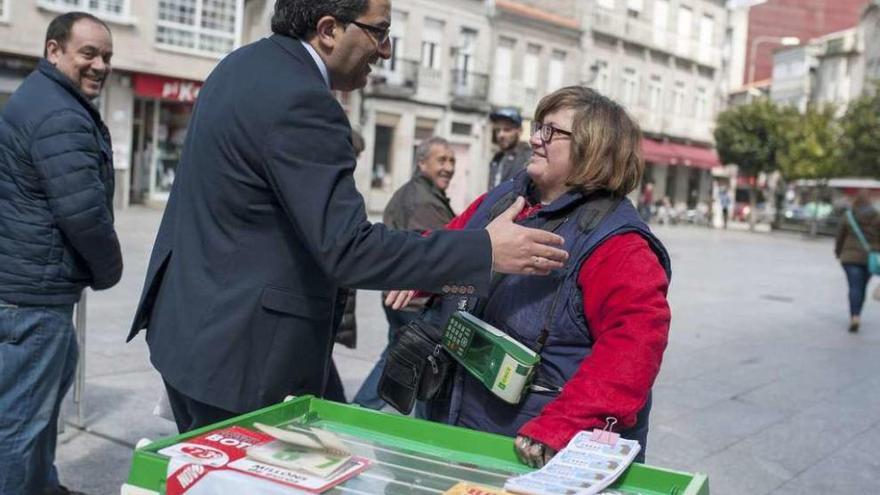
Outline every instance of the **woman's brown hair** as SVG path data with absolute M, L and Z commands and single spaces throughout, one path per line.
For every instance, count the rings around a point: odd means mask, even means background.
M 568 86 L 560 89 L 542 98 L 535 111 L 535 120 L 541 123 L 548 114 L 561 109 L 574 109 L 572 126 L 571 147 L 572 172 L 566 180 L 566 185 L 588 191 L 607 190 L 623 196 L 635 189 L 640 182 L 644 167 L 641 149 L 641 130 L 621 106 L 610 99 L 589 88 L 580 86 Z

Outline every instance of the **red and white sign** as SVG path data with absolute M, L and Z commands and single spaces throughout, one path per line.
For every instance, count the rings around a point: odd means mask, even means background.
M 201 82 L 170 78 L 155 75 L 145 74 L 135 74 L 133 78 L 135 94 L 139 96 L 179 102 L 194 102 L 197 98 L 200 90 L 202 86 Z
M 255 461 L 246 457 L 248 447 L 275 440 L 271 436 L 249 429 L 234 426 L 229 428 L 216 430 L 160 450 L 159 454 L 170 457 L 166 482 L 166 495 L 213 495 L 229 493 L 243 493 L 262 495 L 313 494 L 323 492 L 355 476 L 369 466 L 370 460 L 354 456 L 341 471 L 331 479 L 321 478 Z

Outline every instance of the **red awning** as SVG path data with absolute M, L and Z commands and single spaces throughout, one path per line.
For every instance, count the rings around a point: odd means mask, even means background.
M 645 162 L 667 164 L 677 159 L 677 156 L 672 146 L 672 145 L 651 139 L 643 138 L 642 141 L 642 151 Z
M 714 149 L 666 142 L 662 142 L 651 139 L 645 138 L 642 141 L 642 149 L 645 162 L 670 165 L 682 165 L 710 170 L 715 167 L 722 165 Z

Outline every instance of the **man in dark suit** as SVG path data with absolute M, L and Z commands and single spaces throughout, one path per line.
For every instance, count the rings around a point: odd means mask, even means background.
M 273 36 L 235 50 L 219 64 L 205 82 L 192 116 L 179 171 L 158 233 L 129 340 L 146 327 L 152 362 L 164 379 L 179 430 L 186 431 L 282 400 L 287 394 L 324 393 L 334 334 L 341 312 L 337 295 L 340 286 L 365 289 L 418 288 L 440 293 L 486 293 L 491 271 L 544 274 L 561 266 L 568 254 L 558 248 L 563 240 L 545 231 L 526 229 L 511 222 L 522 200 L 485 230 L 441 232 L 428 237 L 394 231 L 369 223 L 352 175 L 355 164 L 348 121 L 330 89 L 348 91 L 365 86 L 371 63 L 390 56 L 389 32 L 391 7 L 389 0 L 277 0 L 272 21 Z

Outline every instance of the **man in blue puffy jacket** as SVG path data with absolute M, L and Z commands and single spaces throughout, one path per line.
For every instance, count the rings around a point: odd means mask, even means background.
M 70 494 L 60 483 L 54 465 L 56 430 L 61 402 L 72 381 L 78 354 L 72 319 L 73 308 L 84 288 L 105 289 L 117 284 L 122 274 L 122 256 L 113 224 L 112 198 L 114 190 L 111 138 L 92 100 L 98 96 L 110 72 L 112 41 L 108 27 L 93 15 L 69 12 L 54 19 L 47 29 L 44 57 L 34 72 L 18 88 L 0 113 L 0 494 Z

